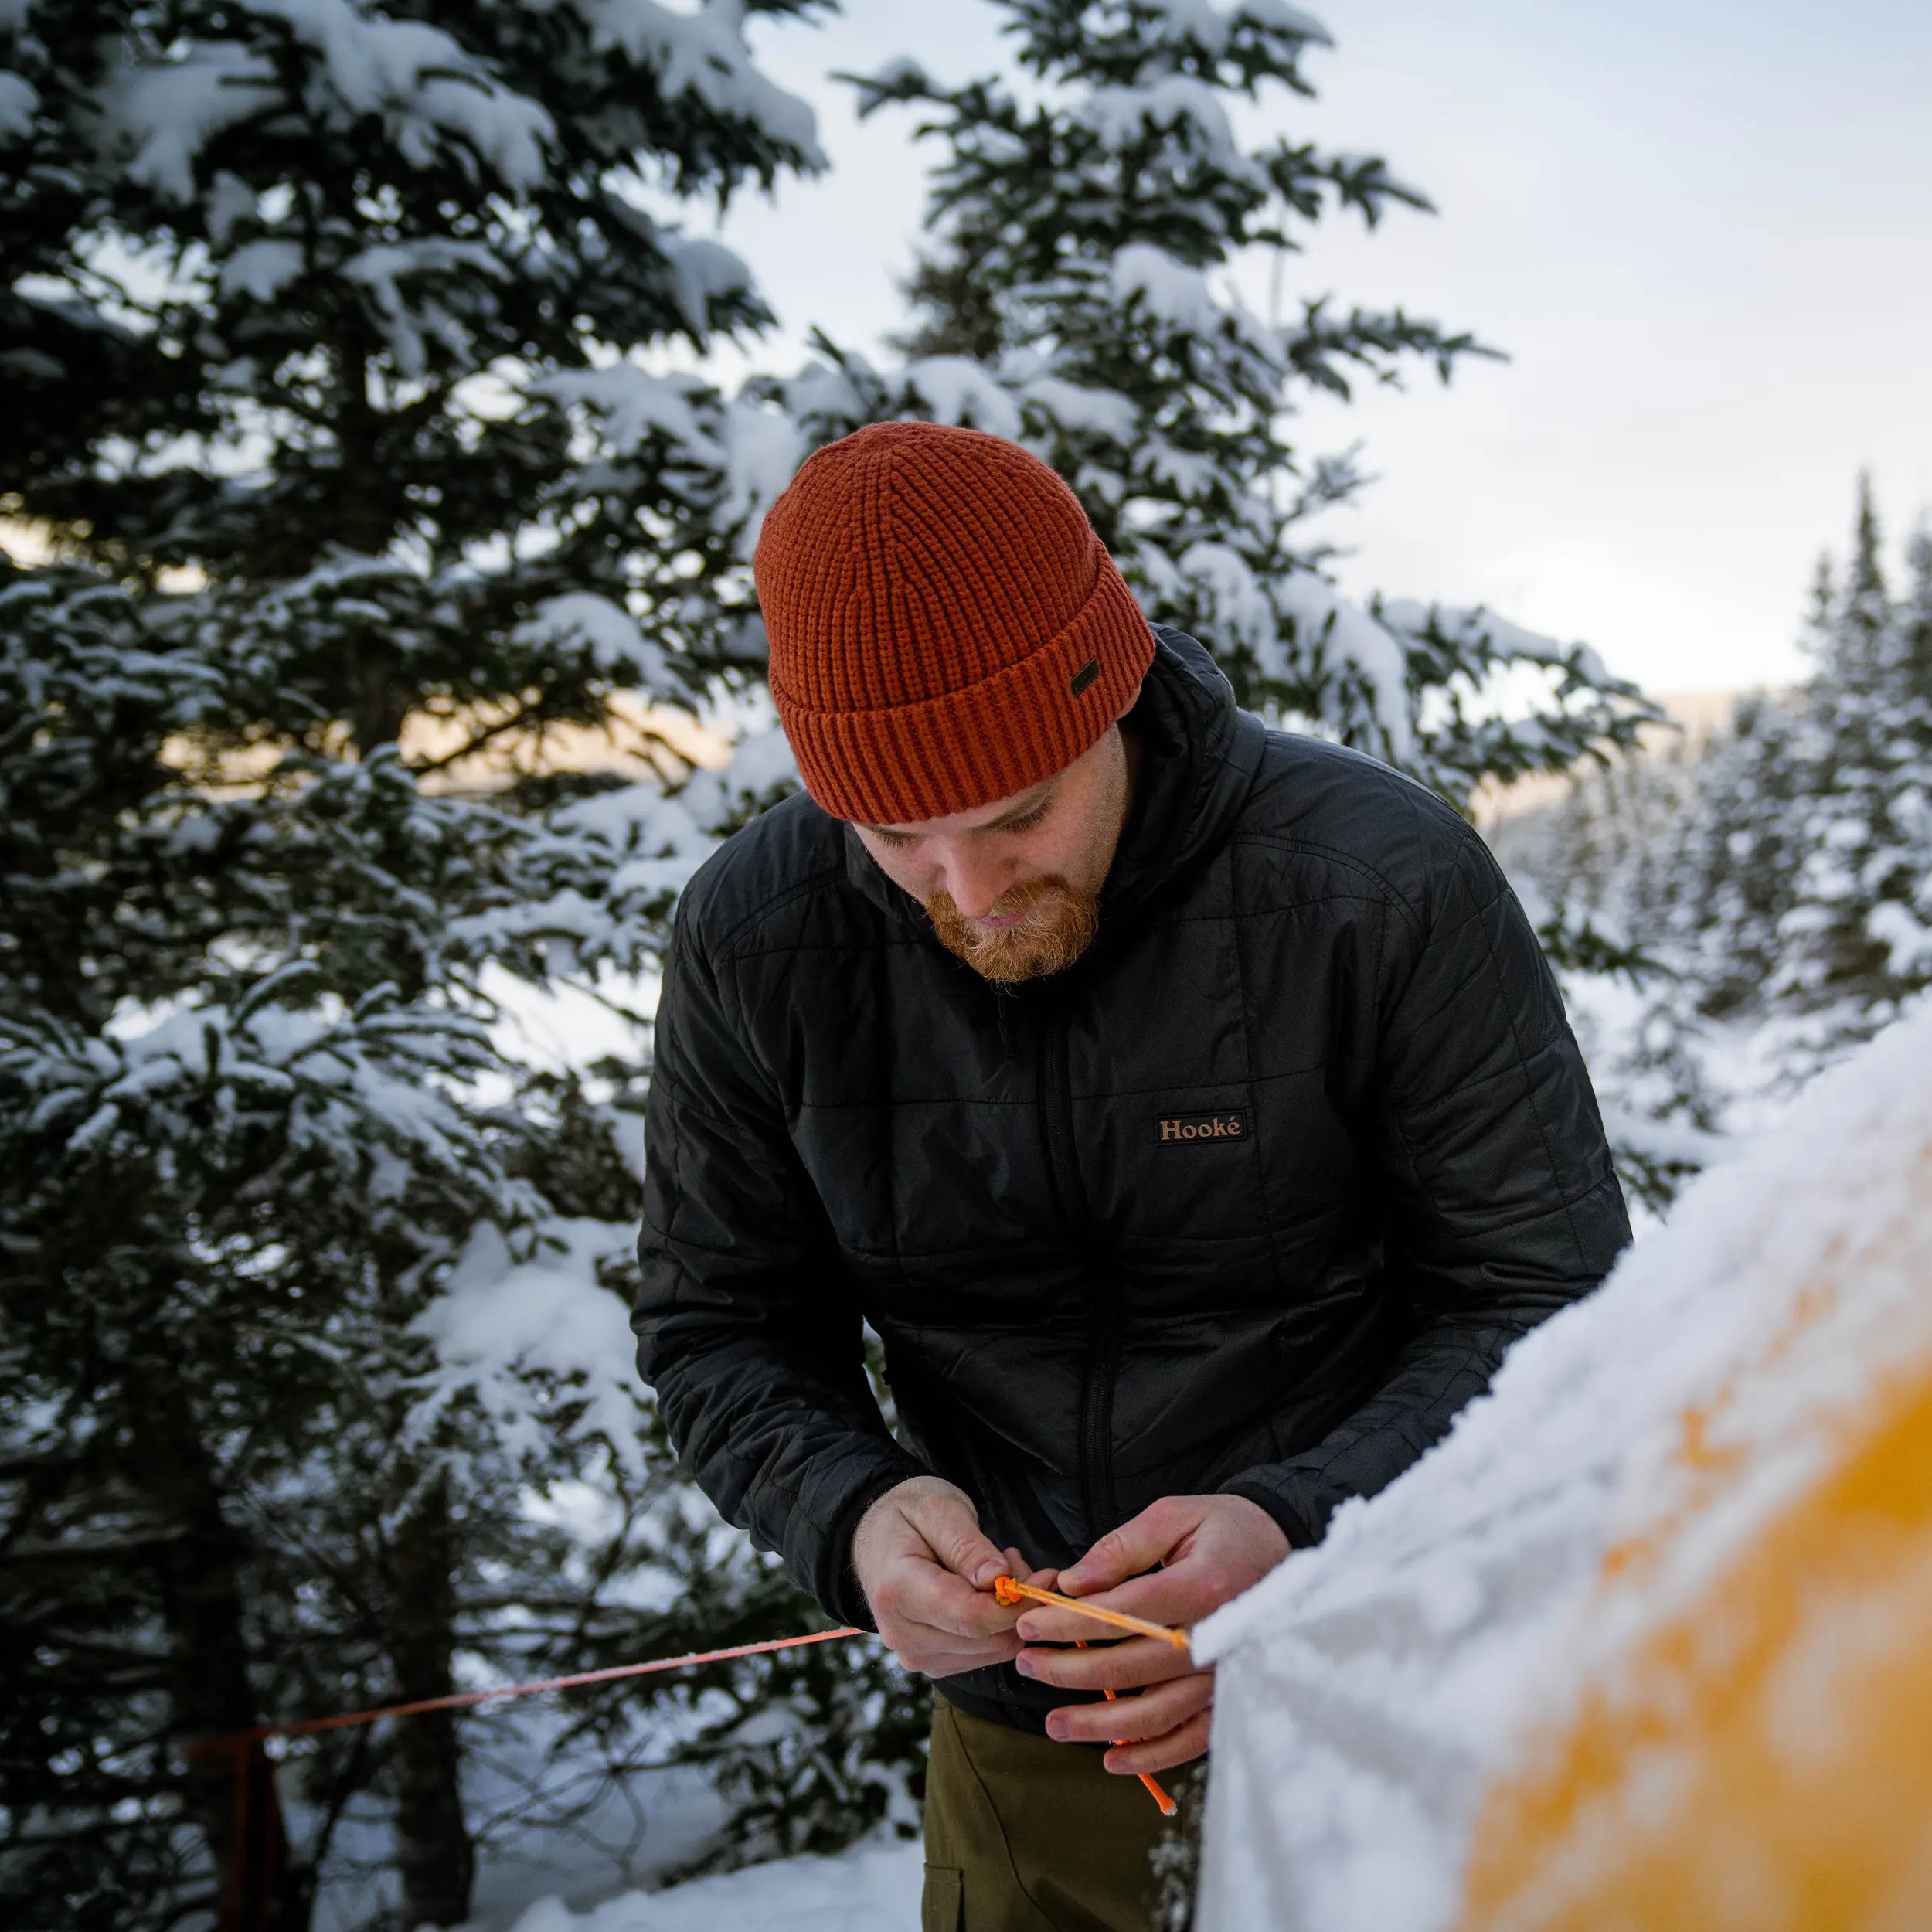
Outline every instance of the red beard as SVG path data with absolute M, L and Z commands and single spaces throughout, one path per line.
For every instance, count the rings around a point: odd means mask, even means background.
M 1076 961 L 1090 946 L 1098 926 L 1098 897 L 1073 886 L 1064 877 L 1052 874 L 1012 888 L 996 902 L 992 915 L 1003 917 L 1026 910 L 1029 915 L 1008 930 L 988 934 L 969 926 L 948 893 L 936 892 L 923 903 L 940 943 L 982 976 L 995 982 L 1011 984 L 1060 971 Z

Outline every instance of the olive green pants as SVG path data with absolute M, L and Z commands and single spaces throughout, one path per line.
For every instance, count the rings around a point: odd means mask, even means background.
M 957 1711 L 941 1697 L 936 1700 L 924 1810 L 925 1876 L 920 1932 L 1151 1932 L 1154 1880 L 1149 1856 L 1165 1824 L 1155 1803 L 1137 1779 L 1107 1773 L 1098 1747 L 1057 1743 Z

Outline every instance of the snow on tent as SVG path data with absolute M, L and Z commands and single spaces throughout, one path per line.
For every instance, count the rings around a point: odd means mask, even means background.
M 1598 1294 L 1527 1337 L 1445 1442 L 1379 1497 L 1338 1512 L 1328 1537 L 1200 1627 L 1195 1648 L 1219 1664 L 1199 1923 L 1205 1931 L 1454 1932 L 1896 1932 L 1932 1925 L 1932 1012 L 1896 1027 L 1801 1095 L 1784 1128 L 1687 1192 L 1668 1229 L 1638 1243 Z

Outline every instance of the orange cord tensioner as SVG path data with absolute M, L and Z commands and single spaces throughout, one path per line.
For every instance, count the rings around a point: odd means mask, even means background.
M 1164 1641 L 1184 1653 L 1189 1648 L 1189 1632 L 1094 1605 L 1002 1575 L 995 1579 L 992 1589 L 997 1601 L 1009 1607 L 1027 1600 L 1070 1611 L 1133 1634 Z M 1138 1777 L 1165 1816 L 1172 1817 L 1179 1808 L 1175 1801 L 1152 1776 L 1142 1772 Z M 1103 1689 L 1108 1702 L 1118 1701 L 1113 1689 Z M 1087 1648 L 1086 1642 L 1076 1641 L 1077 1648 Z

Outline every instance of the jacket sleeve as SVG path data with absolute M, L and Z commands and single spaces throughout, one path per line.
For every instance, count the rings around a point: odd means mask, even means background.
M 1447 1432 L 1458 1410 L 1486 1389 L 1510 1345 L 1546 1317 L 1595 1287 L 1631 1235 L 1594 1095 L 1549 965 L 1526 916 L 1480 839 L 1459 828 L 1456 852 L 1444 865 L 1426 927 L 1391 908 L 1378 988 L 1378 1047 L 1361 1130 L 1383 1187 L 1388 1282 L 1403 1342 L 1387 1379 L 1363 1405 L 1307 1452 L 1241 1474 L 1222 1486 L 1267 1509 L 1295 1546 L 1319 1542 L 1338 1502 L 1379 1492 Z
M 679 1459 L 727 1519 L 784 1557 L 789 1575 L 837 1620 L 869 1626 L 872 1619 L 848 1562 L 852 1532 L 869 1503 L 900 1481 L 925 1471 L 889 1434 L 865 1374 L 861 1313 L 817 1195 L 791 1142 L 774 1085 L 756 1062 L 744 1028 L 681 904 L 660 1000 L 646 1120 L 644 1222 L 638 1247 L 641 1283 L 632 1317 L 640 1372 L 651 1386 Z

